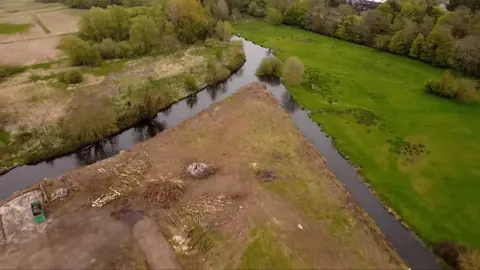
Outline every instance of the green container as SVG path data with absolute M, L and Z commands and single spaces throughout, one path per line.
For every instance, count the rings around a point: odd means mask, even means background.
M 46 220 L 45 212 L 40 202 L 36 201 L 35 201 L 31 203 L 31 208 L 35 224 L 36 223 L 40 223 Z

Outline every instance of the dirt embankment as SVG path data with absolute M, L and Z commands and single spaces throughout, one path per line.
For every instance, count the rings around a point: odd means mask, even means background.
M 252 84 L 231 97 L 178 126 L 166 131 L 120 155 L 86 167 L 74 170 L 59 178 L 43 182 L 42 186 L 48 196 L 61 187 L 69 190 L 68 196 L 46 204 L 48 220 L 43 231 L 30 236 L 26 230 L 13 230 L 17 233 L 7 241 L 0 256 L 0 266 L 9 268 L 22 267 L 68 268 L 73 267 L 85 269 L 108 267 L 117 269 L 166 267 L 201 268 L 267 268 L 272 269 L 289 268 L 396 269 L 405 267 L 374 224 L 352 201 L 344 188 L 326 168 L 325 162 L 301 134 L 278 103 L 266 90 L 262 84 Z M 190 163 L 200 160 L 215 169 L 201 179 L 190 177 L 185 170 Z M 18 228 L 29 228 L 28 219 L 16 223 Z M 61 258 L 74 258 L 68 262 Z

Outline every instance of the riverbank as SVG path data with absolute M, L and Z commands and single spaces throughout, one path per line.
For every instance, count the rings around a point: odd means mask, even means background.
M 478 212 L 470 208 L 479 203 L 473 187 L 479 183 L 475 167 L 480 161 L 478 150 L 480 146 L 474 135 L 479 132 L 480 122 L 473 116 L 480 112 L 479 104 L 463 105 L 424 94 L 423 85 L 426 80 L 439 78 L 443 71 L 413 60 L 379 52 L 372 49 L 285 26 L 273 27 L 261 22 L 253 20 L 236 24 L 235 30 L 248 39 L 270 48 L 281 58 L 296 56 L 300 58 L 307 68 L 315 68 L 319 75 L 316 89 L 310 89 L 306 85 L 288 88 L 300 105 L 311 112 L 311 118 L 335 139 L 336 147 L 354 164 L 361 168 L 360 172 L 382 199 L 390 206 L 428 243 L 449 240 L 475 248 L 480 248 L 480 236 L 472 224 L 479 225 Z
M 85 68 L 81 71 L 86 74 L 86 80 L 78 85 L 64 85 L 57 80 L 56 75 L 66 69 L 59 65 L 49 66 L 43 69 L 30 69 L 26 72 L 13 76 L 0 84 L 0 94 L 5 102 L 0 111 L 5 122 L 0 134 L 0 173 L 19 165 L 36 162 L 65 154 L 116 133 L 142 120 L 155 116 L 158 111 L 212 83 L 225 80 L 242 66 L 246 59 L 240 42 L 230 42 L 224 43 L 213 40 L 209 40 L 202 45 L 195 46 L 172 54 L 138 59 L 108 62 L 99 68 Z M 207 64 L 213 61 L 219 63 L 223 70 L 213 78 Z
M 0 257 L 1 264 L 12 268 L 20 266 L 29 267 L 29 261 L 25 259 L 35 254 L 45 258 L 39 263 L 46 268 L 75 266 L 84 269 L 107 265 L 113 261 L 146 263 L 146 267 L 155 268 L 154 263 L 142 249 L 142 242 L 135 231 L 148 220 L 151 228 L 144 237 L 158 240 L 164 237 L 172 244 L 178 263 L 185 268 L 194 266 L 198 269 L 225 268 L 357 268 L 396 269 L 405 267 L 376 226 L 352 200 L 344 188 L 327 168 L 324 160 L 294 125 L 281 106 L 261 84 L 253 84 L 175 128 L 169 129 L 117 156 L 73 171 L 55 179 L 40 183 L 48 196 L 60 188 L 68 189 L 71 193 L 61 201 L 46 203 L 49 220 L 44 233 L 35 234 L 32 238 L 22 238 L 27 232 L 18 233 L 19 242 L 11 241 L 6 248 L 10 253 Z M 215 168 L 216 173 L 203 180 L 190 179 L 185 173 L 186 166 L 194 161 L 202 161 Z M 103 195 L 108 196 L 117 192 L 121 195 L 101 208 L 92 208 L 91 204 Z M 61 263 L 61 258 L 72 256 L 79 251 L 84 259 Z M 27 248 L 34 243 L 42 243 L 43 247 L 33 251 Z M 99 237 L 95 245 L 88 245 L 93 237 Z M 169 249 L 164 246 L 161 255 L 169 254 Z M 78 227 L 80 233 L 71 234 L 71 230 Z M 124 253 L 124 248 L 136 251 Z M 82 221 L 75 226 L 74 220 Z M 103 225 L 95 229 L 101 221 Z

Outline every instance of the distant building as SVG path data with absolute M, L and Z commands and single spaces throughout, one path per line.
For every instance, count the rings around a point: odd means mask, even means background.
M 357 13 L 359 13 L 368 10 L 374 9 L 379 5 L 384 2 L 386 2 L 386 0 L 347 0 L 347 3 L 351 5 Z

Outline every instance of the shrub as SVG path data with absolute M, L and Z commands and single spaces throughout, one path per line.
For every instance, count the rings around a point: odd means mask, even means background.
M 375 38 L 375 43 L 374 47 L 377 49 L 384 51 L 388 51 L 389 44 L 391 39 L 391 36 L 389 35 L 380 35 Z
M 190 92 L 197 90 L 197 82 L 194 76 L 189 75 L 185 75 L 184 77 L 184 81 L 185 89 Z
M 65 139 L 80 142 L 89 142 L 101 139 L 107 135 L 117 131 L 119 129 L 116 125 L 116 115 L 111 102 L 105 98 L 100 98 L 95 95 L 80 94 L 76 96 L 72 102 L 66 117 L 62 119 L 61 124 L 62 134 Z
M 279 59 L 274 56 L 269 56 L 271 57 L 266 57 L 262 59 L 262 61 L 256 71 L 256 76 L 272 76 L 281 77 L 282 67 L 282 63 Z
M 230 71 L 225 67 L 222 64 L 222 63 L 216 60 L 210 60 L 207 65 L 207 75 L 205 79 L 205 80 L 209 85 L 213 85 L 223 81 L 227 79 L 230 75 Z
M 116 45 L 115 43 L 112 39 L 108 38 L 109 39 L 105 39 L 100 43 L 96 45 L 97 49 L 98 50 L 100 54 L 102 59 L 111 59 L 116 58 L 115 49 L 116 51 Z
M 117 42 L 114 52 L 115 58 L 129 58 L 134 56 L 133 48 L 132 47 L 129 42 L 123 41 L 118 43 Z
M 424 42 L 424 38 L 423 34 L 420 33 L 415 39 L 413 42 L 411 47 L 409 53 L 410 56 L 416 58 L 420 57 L 420 55 L 422 51 Z
M 426 82 L 425 87 L 425 91 L 428 93 L 439 96 L 444 98 L 453 99 L 459 102 L 464 102 L 464 103 L 476 101 L 477 89 L 477 83 L 472 80 L 464 78 L 455 78 L 451 72 L 452 71 L 446 71 L 445 73 L 439 81 L 434 81 L 430 80 Z
M 20 66 L 14 66 L 0 65 L 0 81 L 1 81 L 6 78 L 16 74 L 24 72 L 26 69 L 26 67 Z
M 283 19 L 282 16 L 282 15 L 277 9 L 273 8 L 268 8 L 266 18 L 267 23 L 271 24 L 272 25 L 279 25 L 281 24 Z
M 283 69 L 283 76 L 286 83 L 292 85 L 299 84 L 302 82 L 305 68 L 304 67 L 301 61 L 296 57 L 289 57 L 285 62 Z
M 241 41 L 231 41 L 231 45 L 228 51 L 229 56 L 229 60 L 226 66 L 230 71 L 235 71 L 240 68 L 245 61 L 246 59 L 245 53 L 243 47 L 243 42 Z
M 215 33 L 219 40 L 225 41 L 230 39 L 232 32 L 232 28 L 229 22 L 227 21 L 218 21 L 216 25 L 215 32 Z
M 71 70 L 70 70 L 63 72 L 57 74 L 57 79 L 61 82 L 65 84 L 75 84 L 79 83 L 83 81 L 83 76 L 82 72 L 78 69 L 73 69 Z
M 59 46 L 69 57 L 72 65 L 76 66 L 85 65 L 99 65 L 101 62 L 101 57 L 99 51 L 93 46 L 87 42 L 75 36 L 65 36 L 60 42 Z

